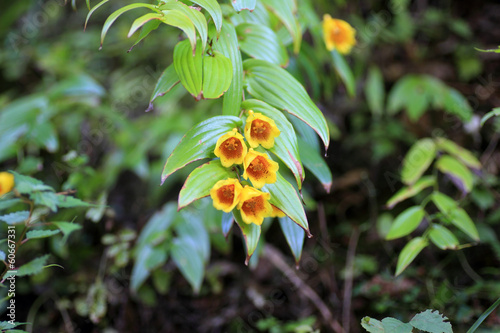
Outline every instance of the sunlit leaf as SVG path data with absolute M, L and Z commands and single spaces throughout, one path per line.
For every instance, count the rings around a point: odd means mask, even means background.
M 292 37 L 294 44 L 293 48 L 295 53 L 299 53 L 302 36 L 300 26 L 294 15 L 296 12 L 296 5 L 295 0 L 267 0 L 263 2 L 264 6 L 278 17 L 284 25 Z
M 485 122 L 489 119 L 495 116 L 496 117 L 500 116 L 500 107 L 496 108 L 494 108 L 494 109 L 483 116 L 481 120 L 481 126 L 484 126 Z
M 466 166 L 456 159 L 450 156 L 445 155 L 440 157 L 436 163 L 436 168 L 443 173 L 449 175 L 451 179 L 460 190 L 467 193 L 471 191 L 473 186 L 473 176 L 470 170 Z
M 161 75 L 155 87 L 151 96 L 148 111 L 152 109 L 154 100 L 157 98 L 162 96 L 169 92 L 174 86 L 180 82 L 179 76 L 178 76 L 173 64 L 172 64 L 166 68 Z
M 479 160 L 468 150 L 458 145 L 452 141 L 444 138 L 437 138 L 436 140 L 437 148 L 446 152 L 459 160 L 469 167 L 477 170 L 481 169 L 481 164 Z
M 437 311 L 431 310 L 429 309 L 425 311 L 417 314 L 410 320 L 409 324 L 417 329 L 425 332 L 434 333 L 453 333 L 452 327 L 450 323 L 448 322 L 448 318 L 442 315 Z
M 291 220 L 289 217 L 286 216 L 279 219 L 280 226 L 282 230 L 286 240 L 291 250 L 297 265 L 300 260 L 302 254 L 302 250 L 305 237 L 305 233 L 303 229 Z
M 402 250 L 398 258 L 397 266 L 396 271 L 396 276 L 400 275 L 416 257 L 428 244 L 428 241 L 424 238 L 420 237 L 416 237 L 406 244 Z
M 401 174 L 401 179 L 403 183 L 407 185 L 411 185 L 415 183 L 422 175 L 428 168 L 434 159 L 436 154 L 436 148 L 433 140 L 426 138 L 418 141 L 411 147 L 404 159 Z
M 386 236 L 386 240 L 390 240 L 402 237 L 407 235 L 414 231 L 418 227 L 422 220 L 425 214 L 424 209 L 420 206 L 414 206 L 407 209 L 397 216 L 392 224 L 391 228 Z
M 220 97 L 223 93 L 227 91 L 231 83 L 233 72 L 231 61 L 230 59 L 226 57 L 221 53 L 214 51 L 211 55 L 203 57 L 203 79 L 202 92 L 203 98 L 210 99 L 215 99 Z
M 181 82 L 188 92 L 197 99 L 201 99 L 203 67 L 203 60 L 201 46 L 196 48 L 195 54 L 194 55 L 188 40 L 183 41 L 178 43 L 174 49 L 174 64 L 175 70 L 179 77 Z
M 437 224 L 433 224 L 429 231 L 429 237 L 433 244 L 434 244 L 441 249 L 445 250 L 448 249 L 456 249 L 459 244 L 458 240 L 452 232 L 443 226 Z
M 402 188 L 387 201 L 386 205 L 390 210 L 397 204 L 420 193 L 422 190 L 435 184 L 435 178 L 432 176 L 424 176 L 418 180 L 415 184 L 408 186 Z
M 31 230 L 26 233 L 26 238 L 29 239 L 45 238 L 50 237 L 56 234 L 60 233 L 60 230 Z
M 256 0 L 232 0 L 231 3 L 232 4 L 234 9 L 239 12 L 243 10 L 247 10 L 252 11 L 255 9 L 256 4 Z
M 208 12 L 212 18 L 216 27 L 217 31 L 220 32 L 222 27 L 222 12 L 219 3 L 215 0 L 191 0 L 192 2 L 197 4 L 204 8 L 204 9 L 208 11 Z

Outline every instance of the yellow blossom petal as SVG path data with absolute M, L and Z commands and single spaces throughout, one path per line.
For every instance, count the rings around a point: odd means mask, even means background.
M 277 127 L 274 121 L 270 118 L 259 113 L 254 113 L 251 109 L 248 114 L 250 114 L 246 121 L 245 130 L 244 128 L 245 137 L 252 148 L 256 148 L 260 145 L 268 150 L 274 146 L 274 138 L 280 135 L 280 131 Z
M 245 156 L 247 153 L 247 147 L 245 143 L 242 135 L 237 132 L 237 129 L 233 129 L 232 131 L 227 133 L 219 138 L 216 144 L 216 147 L 214 151 L 215 155 L 220 158 L 221 164 L 225 167 L 229 167 L 235 164 L 242 164 Z
M 0 196 L 1 196 L 9 192 L 13 189 L 14 185 L 14 175 L 10 173 L 6 172 L 0 172 Z
M 270 194 L 268 193 L 262 192 L 250 186 L 246 185 L 243 189 L 240 196 L 240 200 L 238 205 L 243 221 L 248 224 L 253 223 L 257 225 L 261 225 L 265 217 L 269 217 L 272 212 L 272 207 L 270 203 L 269 204 Z
M 271 217 L 284 217 L 285 215 L 285 213 L 281 210 L 275 206 L 274 205 L 270 205 L 272 206 L 272 212 L 270 216 Z
M 345 21 L 337 19 L 333 19 L 329 14 L 325 14 L 323 20 L 323 35 L 326 46 L 326 48 L 330 51 L 334 49 L 338 50 L 339 53 L 346 54 L 350 53 L 352 47 L 356 44 L 355 35 L 356 31 L 350 24 Z
M 216 209 L 221 210 L 227 213 L 231 212 L 234 208 L 239 202 L 240 195 L 243 188 L 237 179 L 231 178 L 219 181 L 211 188 L 210 195 L 213 201 L 213 204 Z
M 279 164 L 271 160 L 266 154 L 257 152 L 250 148 L 244 160 L 244 169 L 243 178 L 248 179 L 251 181 L 254 187 L 259 188 L 263 187 L 266 184 L 270 184 L 276 182 L 276 173 L 279 168 Z

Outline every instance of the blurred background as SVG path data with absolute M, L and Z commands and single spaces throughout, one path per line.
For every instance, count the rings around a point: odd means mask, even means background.
M 84 227 L 63 242 L 60 236 L 28 243 L 18 255 L 18 262 L 39 253 L 51 253 L 50 262 L 62 265 L 17 280 L 17 317 L 20 322 L 32 322 L 32 332 L 320 332 L 362 332 L 361 317 L 394 317 L 408 322 L 414 314 L 432 307 L 451 319 L 455 332 L 464 332 L 500 296 L 500 215 L 499 148 L 500 119 L 491 119 L 482 127 L 480 117 L 500 105 L 500 54 L 482 53 L 475 49 L 495 49 L 500 43 L 500 4 L 496 1 L 407 0 L 327 1 L 298 0 L 298 18 L 303 28 L 303 45 L 296 55 L 288 45 L 289 61 L 287 69 L 302 83 L 330 123 L 333 138 L 325 160 L 333 173 L 333 185 L 329 194 L 312 174 L 306 174 L 303 193 L 313 239 L 305 239 L 302 257 L 297 266 L 277 222 L 268 221 L 258 254 L 247 267 L 241 233 L 236 227 L 226 240 L 221 232 L 220 215 L 200 219 L 212 202 L 201 200 L 189 213 L 177 213 L 176 201 L 179 190 L 194 165 L 175 173 L 160 187 L 160 174 L 167 158 L 186 131 L 208 117 L 221 114 L 222 100 L 195 101 L 180 84 L 154 102 L 153 110 L 146 113 L 154 87 L 163 70 L 172 63 L 173 46 L 184 37 L 177 30 L 162 26 L 133 48 L 135 38 L 125 38 L 136 13 L 126 13 L 115 22 L 99 51 L 101 26 L 113 11 L 133 1 L 113 0 L 96 10 L 84 31 L 88 10 L 83 0 L 73 4 L 57 0 L 1 2 L 0 13 L 0 170 L 13 170 L 39 179 L 60 191 L 76 190 L 75 197 L 98 205 L 88 209 L 66 209 L 50 215 L 51 221 L 75 221 Z M 387 210 L 384 203 L 400 188 L 399 173 L 403 156 L 418 138 L 443 135 L 474 153 L 484 165 L 480 179 L 462 204 L 479 228 L 482 243 L 454 252 L 428 247 L 402 275 L 394 278 L 397 257 L 405 242 L 383 240 L 394 217 L 405 207 Z M 326 13 L 349 22 L 357 31 L 357 45 L 346 59 L 354 75 L 354 91 L 347 91 L 319 37 L 322 17 Z M 181 272 L 167 253 L 168 246 L 183 233 L 178 224 L 188 220 L 201 225 L 202 233 L 196 236 L 207 256 L 202 272 Z M 392 89 L 409 74 L 415 74 L 423 87 L 428 76 L 437 78 L 460 96 L 466 116 L 446 106 L 439 108 L 429 102 L 430 97 Z M 500 314 L 493 312 L 483 324 L 481 332 L 500 332 Z M 148 262 L 141 259 L 144 247 L 152 242 L 160 245 Z M 196 294 L 185 275 L 203 278 L 200 291 Z M 402 112 L 387 112 L 395 102 L 400 104 Z M 413 117 L 410 104 L 419 105 L 419 117 Z M 226 14 L 232 9 L 228 1 L 220 1 Z

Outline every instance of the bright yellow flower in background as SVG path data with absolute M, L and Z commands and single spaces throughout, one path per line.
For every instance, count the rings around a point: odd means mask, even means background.
M 1 196 L 9 192 L 13 189 L 14 185 L 14 175 L 10 173 L 6 172 L 0 172 L 0 196 Z
M 250 186 L 246 185 L 241 192 L 240 201 L 238 205 L 238 209 L 240 210 L 243 221 L 248 224 L 253 223 L 257 225 L 261 225 L 265 217 L 269 217 L 272 213 L 272 207 L 270 203 L 269 204 L 270 194 L 268 193 L 262 192 Z
M 266 183 L 269 184 L 276 182 L 276 172 L 278 171 L 279 167 L 278 163 L 271 160 L 266 154 L 257 152 L 252 149 L 250 149 L 245 157 L 244 162 L 244 169 L 243 178 L 250 179 L 254 187 L 259 188 L 263 187 Z
M 345 21 L 337 19 L 333 19 L 329 14 L 325 14 L 323 18 L 323 35 L 326 47 L 330 52 L 334 49 L 338 50 L 339 53 L 344 54 L 348 54 L 356 43 L 355 36 L 356 31 L 350 24 Z
M 231 212 L 238 203 L 241 192 L 243 188 L 237 179 L 229 178 L 230 179 L 222 180 L 218 181 L 213 187 L 210 192 L 210 195 L 213 201 L 213 204 L 216 209 L 221 210 L 227 213 Z
M 249 116 L 246 121 L 245 130 L 244 128 L 245 137 L 252 148 L 256 148 L 260 145 L 265 148 L 268 149 L 272 148 L 274 144 L 274 138 L 280 135 L 280 131 L 277 127 L 274 121 L 270 118 L 259 113 L 254 113 L 251 109 L 249 112 Z
M 247 153 L 247 147 L 245 143 L 242 135 L 237 132 L 237 129 L 233 129 L 232 131 L 220 137 L 216 143 L 216 147 L 214 151 L 215 155 L 220 158 L 221 164 L 225 167 L 229 167 L 235 164 L 242 164 L 245 156 Z

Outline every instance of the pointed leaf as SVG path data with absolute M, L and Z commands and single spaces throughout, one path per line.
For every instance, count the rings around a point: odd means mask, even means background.
M 253 23 L 243 23 L 236 26 L 236 31 L 239 38 L 239 44 L 242 51 L 254 58 L 263 60 L 285 67 L 288 63 L 288 55 L 285 48 L 278 37 L 273 30 L 266 26 Z
M 387 208 L 392 209 L 396 204 L 414 196 L 420 193 L 422 190 L 435 184 L 435 178 L 432 176 L 424 176 L 418 180 L 415 184 L 405 187 L 401 188 L 398 192 L 389 199 L 386 204 Z
M 429 232 L 429 237 L 432 242 L 438 247 L 443 250 L 452 249 L 456 249 L 459 244 L 458 240 L 453 233 L 446 228 L 438 224 L 433 224 Z
M 267 0 L 263 2 L 267 9 L 274 13 L 280 20 L 284 25 L 292 37 L 294 44 L 294 52 L 299 53 L 302 35 L 300 26 L 294 15 L 295 15 L 297 9 L 296 5 L 295 0 Z
M 477 170 L 481 169 L 481 164 L 479 160 L 468 150 L 458 145 L 452 141 L 444 138 L 437 138 L 436 142 L 437 148 L 446 152 L 458 159 L 462 162 L 467 166 L 473 169 L 477 169 Z
M 82 228 L 82 226 L 78 224 L 74 223 L 66 222 L 52 222 L 50 223 L 54 225 L 59 229 L 60 229 L 63 234 L 62 242 L 65 243 L 70 234 L 77 230 L 83 229 Z
M 139 35 L 134 43 L 128 51 L 129 52 L 131 52 L 133 48 L 149 35 L 150 33 L 158 28 L 162 22 L 159 20 L 153 20 L 144 24 Z
M 201 47 L 196 47 L 196 51 L 194 55 L 188 40 L 183 41 L 178 43 L 174 50 L 174 64 L 175 70 L 179 77 L 181 82 L 188 92 L 197 99 L 201 98 L 203 68 L 202 52 Z
M 193 53 L 196 48 L 198 48 L 196 44 L 196 33 L 195 26 L 189 17 L 182 12 L 178 10 L 162 10 L 163 15 L 162 22 L 168 25 L 181 29 L 187 36 L 190 42 Z
M 299 190 L 301 189 L 304 176 L 296 135 L 293 127 L 286 117 L 284 116 L 282 112 L 261 101 L 253 99 L 243 101 L 241 108 L 245 110 L 252 110 L 257 113 L 261 113 L 275 121 L 276 125 L 281 132 L 279 136 L 275 138 L 275 145 L 269 150 L 274 154 L 292 171 L 297 182 Z
M 475 241 L 481 241 L 476 227 L 474 223 L 464 209 L 458 208 L 450 212 L 449 216 L 451 223 L 461 230 Z
M 220 33 L 222 26 L 222 12 L 221 8 L 219 4 L 216 0 L 191 0 L 192 2 L 197 4 L 204 8 L 209 13 L 213 20 L 217 30 Z
M 17 271 L 18 272 L 9 271 L 4 275 L 4 279 L 8 277 L 9 276 L 14 275 L 17 277 L 27 276 L 36 274 L 43 270 L 49 258 L 49 254 L 45 255 L 37 258 L 21 266 Z
M 402 250 L 399 256 L 396 271 L 396 276 L 400 275 L 424 248 L 428 245 L 428 241 L 424 238 L 420 237 L 416 237 L 406 244 L 406 245 Z
M 236 222 L 240 229 L 244 237 L 247 255 L 245 262 L 247 266 L 250 259 L 254 253 L 257 247 L 259 240 L 261 232 L 261 226 L 252 223 L 250 224 L 245 223 L 242 219 L 239 210 L 233 210 L 233 214 Z
M 404 160 L 401 173 L 402 182 L 407 185 L 411 185 L 415 183 L 422 175 L 428 168 L 434 159 L 436 154 L 436 148 L 434 143 L 432 139 L 425 138 L 418 141 L 411 147 L 409 151 L 406 155 Z
M 291 220 L 289 217 L 286 216 L 279 219 L 280 226 L 282 230 L 286 240 L 291 250 L 297 265 L 299 262 L 301 257 L 303 245 L 305 237 L 305 233 L 304 230 Z
M 420 206 L 414 206 L 407 209 L 397 216 L 394 221 L 386 237 L 386 240 L 390 240 L 402 237 L 407 235 L 414 231 L 418 227 L 422 220 L 425 214 L 424 209 Z
M 159 11 L 156 6 L 148 4 L 142 3 L 134 3 L 129 5 L 128 5 L 117 10 L 110 15 L 106 20 L 103 26 L 103 28 L 101 34 L 101 47 L 102 45 L 105 37 L 109 29 L 119 16 L 128 11 L 133 9 L 140 8 L 147 8 L 157 12 L 159 12 Z M 98 6 L 102 5 L 104 3 L 99 3 Z
M 338 51 L 334 49 L 331 53 L 334 67 L 337 72 L 341 78 L 345 85 L 348 93 L 350 97 L 354 97 L 356 92 L 355 89 L 355 81 L 354 76 L 351 69 L 347 63 L 344 57 Z
M 248 10 L 252 12 L 255 8 L 256 4 L 256 0 L 232 0 L 231 3 L 236 11 L 239 12 L 243 10 Z
M 213 49 L 221 53 L 231 60 L 233 73 L 232 74 L 232 79 L 230 87 L 224 95 L 223 102 L 223 109 L 222 113 L 225 115 L 239 116 L 240 112 L 240 107 L 243 95 L 243 68 L 241 54 L 235 29 L 233 25 L 226 22 L 224 22 L 220 36 L 218 40 L 214 39 L 213 42 Z
M 382 116 L 384 108 L 385 90 L 383 77 L 382 73 L 378 67 L 371 67 L 368 73 L 368 76 L 366 80 L 365 93 L 368 105 L 373 115 Z
M 0 211 L 5 210 L 17 204 L 22 203 L 22 200 L 17 198 L 13 199 L 4 199 L 0 200 Z
M 203 57 L 203 85 L 202 94 L 205 99 L 216 99 L 226 92 L 230 86 L 233 72 L 231 61 L 230 59 L 226 57 L 221 53 L 214 51 L 212 55 Z
M 445 216 L 450 216 L 451 212 L 458 208 L 458 205 L 456 201 L 444 194 L 440 192 L 434 192 L 431 198 L 433 202 L 438 208 Z
M 246 74 L 246 83 L 248 92 L 258 99 L 270 104 L 275 107 L 286 111 L 300 119 L 317 132 L 327 149 L 329 144 L 329 130 L 325 118 L 321 112 L 313 102 L 301 84 L 290 74 L 285 70 L 277 66 L 261 60 L 253 59 L 245 60 L 243 64 Z M 279 81 L 275 80 L 279 77 Z
M 103 0 L 97 4 L 91 9 L 87 15 L 84 26 L 84 30 L 86 30 L 87 25 L 90 18 L 93 13 L 100 7 L 109 1 L 110 0 Z
M 223 236 L 227 238 L 230 231 L 233 225 L 234 221 L 234 217 L 232 212 L 228 213 L 222 212 L 222 219 L 221 223 Z
M 464 192 L 471 192 L 473 185 L 473 177 L 471 172 L 466 166 L 456 159 L 450 156 L 445 155 L 440 157 L 436 164 L 436 168 L 443 173 L 448 175 L 452 177 L 452 180 L 456 180 L 455 184 Z
M 25 222 L 29 217 L 31 212 L 27 211 L 19 211 L 17 212 L 16 212 L 0 216 L 0 221 L 2 221 L 10 225 L 12 225 Z
M 196 125 L 190 130 L 185 135 L 169 157 L 162 172 L 162 183 L 166 180 L 169 175 L 188 164 L 194 161 L 200 160 L 205 158 L 214 157 L 213 152 L 217 141 L 219 137 L 236 127 L 241 126 L 241 119 L 230 116 L 217 116 L 208 119 Z
M 495 108 L 491 111 L 484 115 L 481 120 L 481 127 L 484 126 L 485 122 L 489 119 L 495 116 L 497 117 L 500 116 L 500 107 L 496 107 L 498 108 Z
M 154 13 L 150 13 L 142 16 L 138 18 L 133 22 L 131 27 L 127 36 L 129 38 L 140 28 L 148 22 L 152 20 L 160 20 L 164 19 L 162 14 Z
M 160 97 L 164 95 L 171 90 L 174 86 L 180 82 L 179 76 L 178 76 L 173 64 L 169 65 L 163 72 L 159 79 L 151 96 L 150 101 L 150 105 L 148 109 L 152 109 L 152 104 L 156 98 Z
M 64 195 L 58 194 L 56 198 L 57 198 L 57 202 L 56 205 L 60 208 L 66 208 L 85 207 L 92 207 L 97 205 L 90 204 L 75 197 L 73 197 L 68 195 Z
M 193 170 L 186 180 L 179 194 L 178 205 L 179 210 L 190 204 L 194 201 L 210 195 L 210 191 L 215 184 L 220 180 L 231 178 L 235 178 L 236 176 L 235 172 L 228 168 L 223 167 L 220 162 L 220 160 L 215 160 L 202 165 L 194 170 Z
M 26 238 L 29 239 L 45 238 L 50 237 L 60 232 L 60 230 L 31 230 L 26 233 Z
M 292 220 L 305 230 L 309 238 L 311 236 L 306 215 L 301 201 L 296 191 L 292 185 L 282 177 L 278 171 L 277 176 L 277 181 L 272 184 L 266 184 L 264 187 L 271 195 L 270 203 L 281 210 Z
M 305 167 L 321 182 L 326 192 L 329 193 L 332 185 L 332 175 L 330 169 L 327 164 L 323 157 L 318 150 L 311 146 L 304 140 L 298 137 L 299 150 L 301 158 L 304 162 Z
M 452 327 L 450 323 L 448 322 L 448 318 L 442 315 L 436 310 L 431 310 L 429 309 L 425 311 L 415 315 L 409 323 L 409 324 L 417 329 L 421 330 L 425 332 L 434 333 L 453 333 Z

